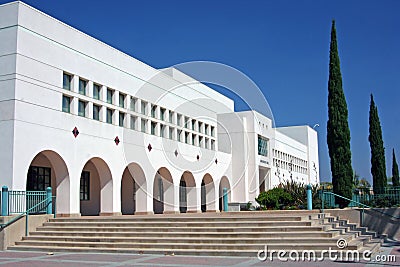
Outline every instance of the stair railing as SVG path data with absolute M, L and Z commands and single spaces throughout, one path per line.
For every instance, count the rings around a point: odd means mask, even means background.
M 20 219 L 25 216 L 26 217 L 25 224 L 25 234 L 27 237 L 29 233 L 28 229 L 29 223 L 29 215 L 32 211 L 37 212 L 43 211 L 46 210 L 48 214 L 52 214 L 52 208 L 53 198 L 55 198 L 56 197 L 50 195 L 40 202 L 36 204 L 12 219 L 6 223 L 2 224 L 0 224 L 0 229 L 2 230 Z M 54 218 L 56 213 L 54 211 Z
M 346 200 L 350 202 L 350 203 L 354 203 L 357 205 L 362 207 L 361 226 L 364 226 L 365 218 L 364 220 L 365 214 L 365 208 L 367 208 L 375 212 L 381 213 L 382 214 L 388 217 L 390 217 L 396 220 L 400 220 L 400 216 L 397 216 L 386 213 L 378 209 L 372 207 L 360 202 L 350 199 L 340 195 L 336 194 L 332 192 L 322 190 L 321 193 L 321 214 L 322 212 L 324 215 L 324 210 L 325 194 L 329 194 Z

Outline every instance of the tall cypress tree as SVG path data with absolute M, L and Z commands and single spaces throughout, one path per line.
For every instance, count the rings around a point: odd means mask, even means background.
M 392 170 L 392 183 L 394 187 L 396 187 L 400 186 L 399 175 L 398 165 L 396 159 L 395 155 L 395 151 L 393 148 L 393 153 Z
M 373 96 L 371 93 L 371 98 L 369 114 L 369 139 L 371 151 L 371 171 L 373 178 L 373 185 L 374 193 L 378 194 L 383 193 L 385 188 L 387 185 L 386 167 L 385 160 L 385 153 L 382 136 L 382 132 L 378 111 L 373 98 Z
M 333 192 L 348 198 L 352 199 L 352 192 L 353 172 L 351 162 L 350 137 L 350 132 L 348 124 L 348 112 L 347 105 L 342 85 L 342 79 L 340 67 L 340 63 L 337 44 L 335 22 L 333 19 L 331 31 L 330 54 L 328 92 L 328 111 L 327 134 L 327 140 L 329 151 L 330 161 L 332 176 Z M 349 201 L 340 198 L 336 198 L 336 202 L 342 208 L 348 205 Z

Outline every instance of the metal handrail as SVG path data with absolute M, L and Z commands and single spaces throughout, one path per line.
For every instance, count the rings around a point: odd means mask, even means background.
M 322 190 L 321 212 L 324 213 L 324 210 L 325 194 L 330 194 L 337 197 L 341 198 L 362 206 L 362 210 L 361 227 L 364 223 L 364 218 L 365 208 L 369 208 L 369 209 L 382 214 L 384 215 L 395 219 L 398 220 L 400 219 L 400 216 L 396 216 L 394 215 L 388 214 L 380 210 L 367 205 L 363 203 L 359 202 L 331 192 L 324 191 Z
M 52 199 L 56 197 L 54 196 L 50 196 L 52 197 L 48 197 L 42 201 L 33 206 L 27 210 L 23 212 L 6 223 L 4 224 L 0 224 L 0 229 L 2 230 L 12 224 L 26 215 L 25 226 L 25 235 L 28 236 L 28 220 L 29 212 L 30 212 L 41 205 L 42 205 L 45 203 L 47 204 L 38 210 L 40 211 L 44 211 L 42 210 L 47 209 L 48 206 L 52 204 Z

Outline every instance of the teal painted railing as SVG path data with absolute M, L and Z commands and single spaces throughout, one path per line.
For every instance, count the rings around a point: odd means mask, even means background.
M 0 224 L 0 228 L 3 229 L 7 227 L 20 219 L 25 216 L 26 217 L 25 224 L 25 235 L 28 236 L 29 215 L 33 213 L 33 214 L 42 213 L 52 214 L 53 200 L 56 196 L 52 196 L 52 191 L 49 186 L 45 192 L 45 198 L 40 200 L 41 199 L 33 198 L 36 203 L 29 201 L 23 203 L 20 198 L 16 198 L 21 202 L 17 202 L 13 198 L 16 196 L 23 196 L 23 191 L 12 191 L 4 190 L 5 187 L 3 187 L 2 194 L 2 216 L 8 216 L 9 214 L 10 207 L 16 207 L 20 209 L 25 203 L 28 207 L 25 211 L 19 212 L 20 214 L 13 218 L 5 224 Z M 19 192 L 11 196 L 9 194 L 14 192 Z M 37 196 L 41 196 L 41 194 L 37 194 Z M 11 213 L 16 213 L 15 211 Z M 55 211 L 54 216 L 55 218 Z
M 324 204 L 326 200 L 333 197 L 333 198 L 338 197 L 346 200 L 354 204 L 353 207 L 360 207 L 362 208 L 361 225 L 362 227 L 364 224 L 365 212 L 365 208 L 367 208 L 375 212 L 383 214 L 385 216 L 390 217 L 396 220 L 399 220 L 400 218 L 399 216 L 392 215 L 378 209 L 372 207 L 360 202 L 345 197 L 334 193 L 332 192 L 322 190 L 321 193 L 321 212 L 324 213 Z

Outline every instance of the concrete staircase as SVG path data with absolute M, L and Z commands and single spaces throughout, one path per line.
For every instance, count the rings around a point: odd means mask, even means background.
M 60 218 L 52 219 L 31 233 L 21 241 L 7 249 L 12 250 L 57 252 L 61 251 L 78 252 L 108 252 L 150 254 L 187 255 L 246 256 L 255 257 L 258 251 L 262 249 L 267 245 L 269 250 L 315 250 L 317 254 L 330 248 L 337 249 L 337 240 L 342 238 L 347 241 L 347 250 L 376 250 L 380 245 L 380 239 L 376 238 L 375 234 L 346 221 L 313 211 L 270 211 L 264 212 L 215 213 L 141 216 L 89 217 L 71 218 Z

